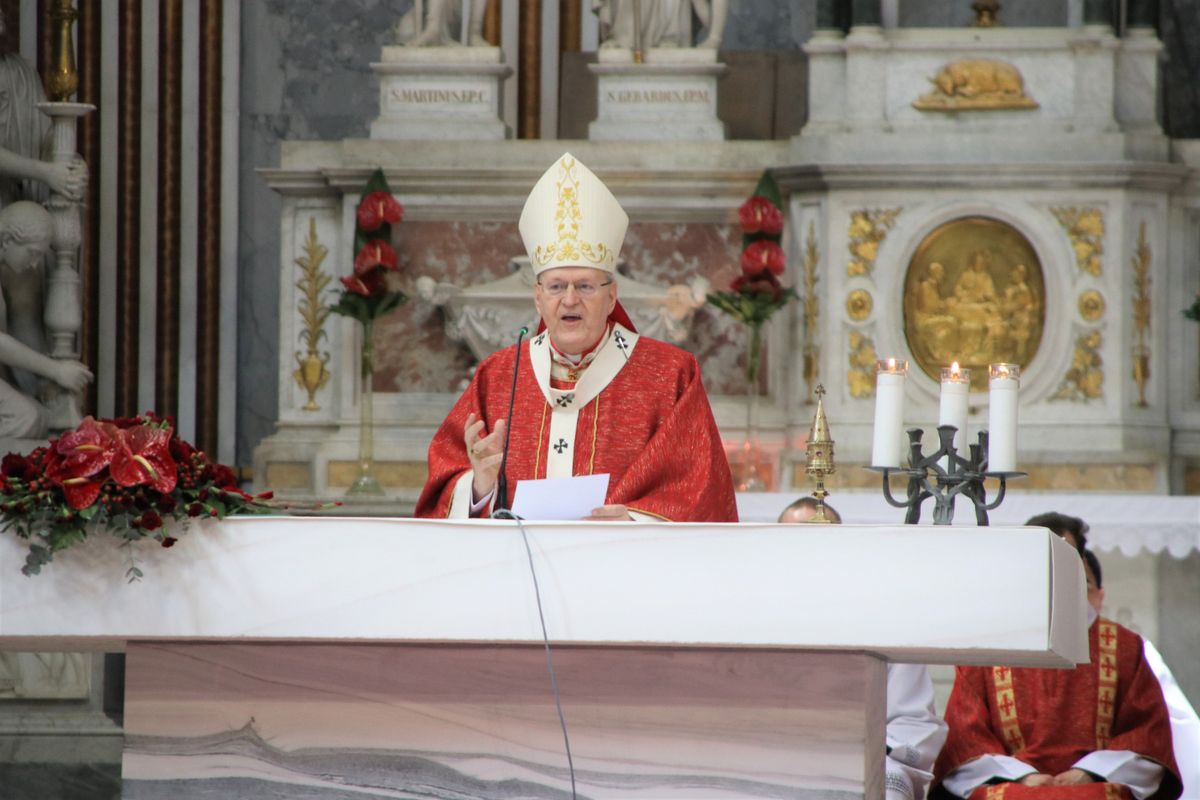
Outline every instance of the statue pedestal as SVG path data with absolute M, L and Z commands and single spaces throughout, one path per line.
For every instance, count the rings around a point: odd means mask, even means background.
M 716 60 L 716 51 L 706 49 L 653 49 L 646 51 L 645 63 L 634 63 L 632 51 L 624 49 L 601 49 L 598 63 L 588 67 L 597 77 L 598 116 L 589 126 L 589 139 L 600 141 L 720 141 L 725 139 L 725 128 L 717 116 L 717 81 L 727 68 Z
M 513 70 L 502 63 L 500 49 L 495 47 L 384 47 L 381 61 L 370 65 L 380 77 L 380 116 L 371 124 L 370 135 L 372 139 L 399 140 L 502 140 L 506 138 L 506 127 L 498 114 L 503 81 Z

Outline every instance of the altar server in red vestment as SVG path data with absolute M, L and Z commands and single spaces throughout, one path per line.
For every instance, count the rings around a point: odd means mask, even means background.
M 589 519 L 700 521 L 737 521 L 737 514 L 729 466 L 694 356 L 670 345 L 638 335 L 617 299 L 616 264 L 629 219 L 607 187 L 575 157 L 565 153 L 537 182 L 526 202 L 518 225 L 535 275 L 533 299 L 542 323 L 536 335 L 525 343 L 518 370 L 507 466 L 508 506 L 519 480 L 608 473 L 610 477 L 605 506 L 595 509 Z M 433 438 L 429 452 L 429 477 L 415 509 L 418 517 L 486 517 L 494 503 L 517 350 L 515 344 L 490 356 L 479 364 L 473 379 Z
M 1181 795 L 1180 779 L 1173 755 L 1170 722 L 1160 686 L 1143 655 L 1143 642 L 1135 633 L 1102 617 L 1089 605 L 1089 663 L 1070 669 L 987 667 L 959 667 L 946 711 L 949 736 L 935 767 L 934 798 L 958 797 L 976 800 L 1173 800 Z M 1100 588 L 1085 563 L 1090 595 Z

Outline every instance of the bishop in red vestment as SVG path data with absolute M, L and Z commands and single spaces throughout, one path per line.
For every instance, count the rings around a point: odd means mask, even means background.
M 519 224 L 535 274 L 534 299 L 543 327 L 523 348 L 517 374 L 506 470 L 509 495 L 501 500 L 510 508 L 518 480 L 606 473 L 610 476 L 605 506 L 594 511 L 591 518 L 690 521 L 737 521 L 737 513 L 728 463 L 694 357 L 676 347 L 639 336 L 617 301 L 614 264 L 629 220 L 609 191 L 588 169 L 567 153 L 534 186 Z M 435 435 L 429 449 L 429 477 L 415 510 L 418 517 L 480 516 L 494 504 L 518 349 L 512 345 L 481 362 L 470 384 Z
M 1144 658 L 1141 637 L 1116 623 L 1096 616 L 1089 629 L 1089 662 L 1070 670 L 996 667 L 959 667 L 946 710 L 949 736 L 937 762 L 931 798 L 965 797 L 975 800 L 1171 800 L 1180 796 L 1181 785 L 1173 754 L 1169 717 L 1158 682 Z M 1069 785 L 1048 782 L 1063 774 L 1083 782 Z

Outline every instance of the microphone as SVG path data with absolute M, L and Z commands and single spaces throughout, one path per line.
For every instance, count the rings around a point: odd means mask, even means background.
M 507 482 L 506 469 L 511 431 L 511 425 L 521 354 L 523 337 L 528 334 L 529 330 L 528 326 L 523 326 L 518 333 L 516 355 L 513 372 L 508 415 L 506 423 L 505 436 L 496 489 L 496 501 L 493 507 L 492 517 L 512 515 L 508 506 L 507 492 L 508 486 Z

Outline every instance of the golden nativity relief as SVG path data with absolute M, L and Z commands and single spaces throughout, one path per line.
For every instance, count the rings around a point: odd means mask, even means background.
M 1041 262 L 1029 241 L 1015 227 L 987 217 L 965 217 L 943 224 L 926 236 L 914 253 L 905 278 L 903 307 L 905 335 L 915 362 L 936 381 L 942 368 L 954 361 L 972 370 L 972 391 L 987 390 L 987 365 L 1003 361 L 1025 367 L 1038 351 L 1045 323 L 1045 287 Z

